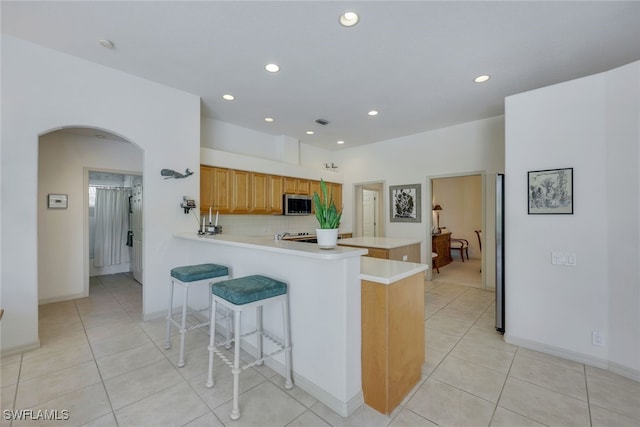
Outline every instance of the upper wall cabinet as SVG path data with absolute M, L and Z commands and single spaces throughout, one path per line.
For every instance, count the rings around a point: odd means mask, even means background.
M 243 214 L 251 212 L 252 208 L 251 203 L 251 173 L 246 171 L 230 170 L 232 183 L 231 188 L 232 200 L 231 213 L 239 213 Z
M 290 194 L 309 195 L 309 185 L 310 181 L 305 179 L 296 178 L 288 177 L 284 177 L 284 194 Z
M 283 205 L 284 183 L 284 177 L 271 175 L 269 178 L 269 183 L 270 183 L 268 191 L 269 191 L 270 213 L 275 214 L 283 214 Z
M 270 180 L 270 176 L 262 173 L 251 173 L 251 213 L 260 214 L 266 214 L 271 213 L 271 209 Z
M 282 214 L 283 210 L 282 203 L 284 194 L 299 194 L 312 196 L 316 192 L 320 193 L 320 182 L 306 179 L 287 177 L 201 165 L 200 174 L 200 212 L 206 214 L 210 207 L 215 212 L 226 214 Z M 335 183 L 327 183 L 328 190 L 333 192 L 334 201 L 338 209 L 342 209 L 342 185 Z
M 201 213 L 207 213 L 210 207 L 214 211 L 218 211 L 223 213 L 227 213 L 231 211 L 231 178 L 229 169 L 206 166 L 201 166 L 200 174 L 200 209 Z

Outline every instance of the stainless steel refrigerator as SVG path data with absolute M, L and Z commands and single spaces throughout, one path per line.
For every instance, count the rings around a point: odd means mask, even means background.
M 504 334 L 505 330 L 505 267 L 504 260 L 505 256 L 504 239 L 505 212 L 504 195 L 504 174 L 497 174 L 496 179 L 496 216 L 495 233 L 496 239 L 495 243 L 496 279 L 496 283 L 495 296 L 496 300 L 495 309 L 495 328 L 499 333 Z

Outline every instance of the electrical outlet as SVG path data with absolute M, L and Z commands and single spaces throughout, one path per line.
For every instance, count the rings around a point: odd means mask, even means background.
M 403 261 L 407 261 L 408 260 L 408 256 L 407 255 L 403 255 Z
M 576 254 L 574 253 L 567 253 L 566 256 L 566 265 L 571 266 L 575 266 L 577 265 Z
M 552 252 L 552 264 L 555 265 L 565 265 L 566 263 L 566 256 L 564 253 L 560 252 Z
M 592 331 L 592 345 L 600 346 L 604 346 L 604 339 L 601 333 L 597 331 Z

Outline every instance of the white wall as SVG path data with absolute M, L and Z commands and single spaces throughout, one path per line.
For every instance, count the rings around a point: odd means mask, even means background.
M 145 236 L 143 261 L 144 271 L 143 309 L 146 316 L 158 314 L 166 309 L 169 269 L 184 258 L 172 248 L 172 233 L 190 229 L 193 219 L 183 214 L 179 206 L 183 195 L 198 194 L 199 174 L 183 180 L 164 180 L 160 173 L 161 168 L 198 170 L 200 137 L 200 105 L 198 97 L 82 60 L 3 35 L 2 40 L 2 188 L 1 227 L 2 233 L 1 288 L 1 302 L 5 315 L 1 324 L 3 352 L 13 352 L 38 346 L 38 275 L 37 196 L 38 140 L 40 135 L 61 127 L 90 127 L 107 130 L 132 142 L 143 150 Z
M 58 132 L 54 132 L 40 137 L 38 180 L 38 299 L 40 304 L 53 301 L 70 299 L 88 295 L 87 249 L 85 239 L 87 233 L 85 219 L 88 207 L 87 203 L 86 168 L 97 170 L 114 170 L 142 173 L 142 151 L 132 144 L 113 140 L 101 140 L 91 137 Z M 68 209 L 47 209 L 47 195 L 51 193 L 68 195 Z
M 427 185 L 427 178 L 475 173 L 484 174 L 487 188 L 485 199 L 484 228 L 489 236 L 493 234 L 495 213 L 493 189 L 496 172 L 502 172 L 504 165 L 504 117 L 500 116 L 382 142 L 340 151 L 336 158 L 344 175 L 343 198 L 345 202 L 345 210 L 343 224 L 345 228 L 351 227 L 354 222 L 353 211 L 353 184 L 380 181 L 386 182 L 383 196 L 385 200 L 386 237 L 398 237 L 419 238 L 424 241 L 421 248 L 422 262 L 426 263 L 426 254 L 431 252 L 431 190 Z M 422 184 L 422 223 L 398 223 L 389 221 L 388 187 L 392 185 L 411 184 Z M 486 266 L 486 280 L 489 287 L 493 287 L 495 283 L 493 242 L 488 241 Z
M 506 337 L 508 341 L 610 369 L 640 379 L 640 299 L 638 203 L 639 197 L 638 154 L 640 115 L 640 62 L 616 70 L 509 97 L 506 103 L 506 177 L 505 181 L 506 219 Z M 573 167 L 574 215 L 527 215 L 527 171 Z M 577 267 L 551 265 L 551 251 L 574 252 L 577 256 Z M 592 330 L 602 333 L 606 344 L 602 347 L 591 345 Z

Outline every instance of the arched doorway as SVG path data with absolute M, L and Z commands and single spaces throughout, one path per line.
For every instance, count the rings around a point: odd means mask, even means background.
M 105 130 L 86 127 L 65 127 L 40 135 L 38 150 L 38 304 L 74 299 L 89 296 L 89 266 L 88 187 L 88 169 L 124 171 L 133 175 L 142 175 L 143 165 L 143 153 L 140 148 L 118 135 Z M 48 201 L 51 195 L 62 195 L 66 201 L 66 206 L 62 208 L 49 208 Z

